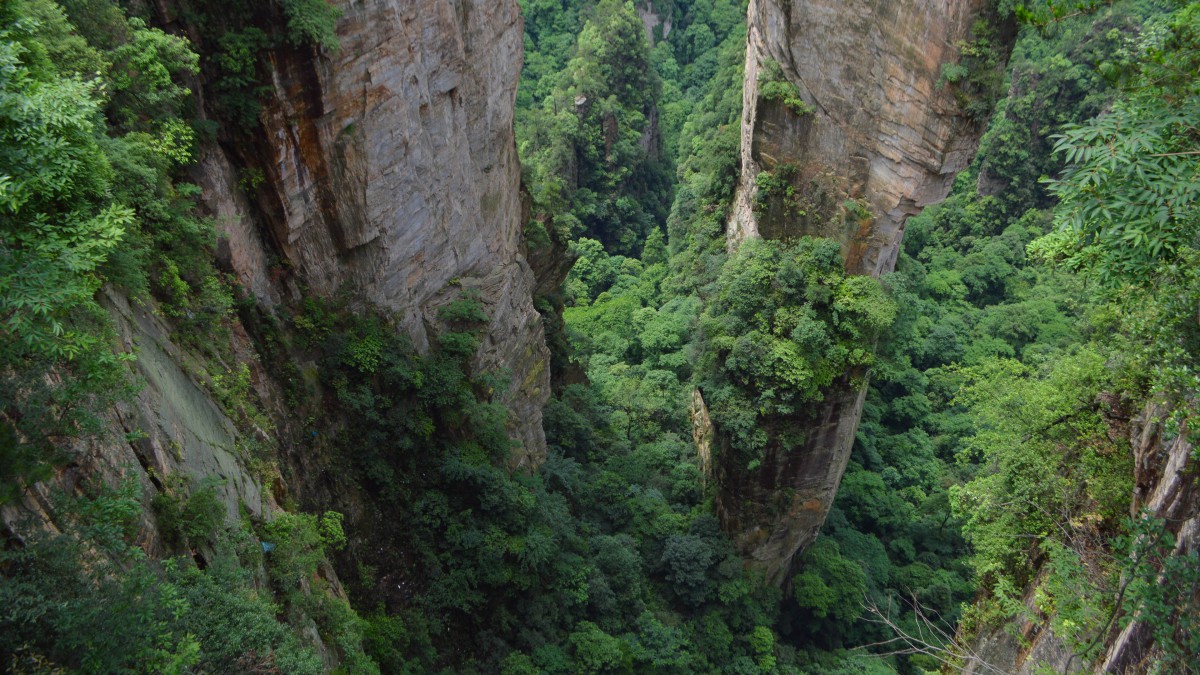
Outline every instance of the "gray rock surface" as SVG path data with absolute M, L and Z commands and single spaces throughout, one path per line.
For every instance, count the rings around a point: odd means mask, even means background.
M 976 638 L 969 647 L 987 666 L 976 663 L 965 669 L 965 673 L 1010 672 L 1022 675 L 1044 672 L 1081 672 L 1127 674 L 1156 672 L 1155 661 L 1162 655 L 1148 622 L 1141 620 L 1135 607 L 1125 606 L 1123 610 L 1134 613 L 1127 622 L 1121 621 L 1101 640 L 1102 656 L 1092 664 L 1072 655 L 1071 650 L 1052 633 L 1051 618 L 1037 611 L 1033 599 L 1045 576 L 1042 572 L 1025 590 L 1025 602 L 1029 610 L 1026 619 L 990 630 Z M 1194 447 L 1187 439 L 1187 434 L 1167 435 L 1163 423 L 1172 413 L 1168 407 L 1150 402 L 1128 425 L 1133 454 L 1135 487 L 1130 506 L 1131 518 L 1147 513 L 1163 520 L 1176 542 L 1172 556 L 1193 556 L 1200 547 L 1200 468 L 1194 456 Z M 1023 636 L 1026 648 L 1013 636 L 1014 632 Z
M 907 218 L 947 195 L 955 173 L 969 165 L 981 131 L 961 114 L 951 93 L 936 86 L 943 64 L 957 61 L 956 43 L 966 38 L 984 0 L 751 0 L 744 86 L 740 182 L 726 232 L 731 251 L 748 237 L 785 238 L 813 235 L 838 239 L 849 273 L 878 276 L 894 268 Z M 863 372 L 835 383 L 822 401 L 800 415 L 768 423 L 770 440 L 763 460 L 754 471 L 717 457 L 713 465 L 719 487 L 718 510 L 723 525 L 744 553 L 774 583 L 783 583 L 794 555 L 814 539 L 824 521 L 848 461 L 864 400 Z M 793 186 L 803 208 L 755 212 L 756 176 L 786 167 L 794 170 Z M 774 61 L 814 112 L 798 115 L 778 101 L 760 98 L 758 78 L 768 61 Z M 793 435 L 796 428 L 807 429 L 806 440 L 794 448 L 784 447 L 779 436 Z M 856 214 L 845 205 L 857 201 Z
M 1197 461 L 1194 447 L 1183 430 L 1173 437 L 1166 434 L 1163 423 L 1172 411 L 1164 406 L 1149 404 L 1131 427 L 1131 441 L 1134 457 L 1135 492 L 1130 511 L 1132 517 L 1147 513 L 1163 520 L 1177 542 L 1172 554 L 1176 556 L 1191 556 L 1200 550 L 1200 465 Z M 1136 616 L 1106 644 L 1106 651 L 1095 671 L 1099 673 L 1138 673 L 1152 671 L 1151 665 L 1158 652 L 1149 623 Z
M 243 436 L 214 399 L 210 391 L 187 371 L 188 356 L 172 343 L 168 329 L 150 304 L 131 303 L 122 295 L 106 289 L 101 299 L 113 318 L 123 349 L 137 354 L 130 368 L 143 387 L 131 400 L 120 403 L 108 413 L 106 433 L 68 448 L 73 459 L 51 479 L 28 487 L 22 499 L 0 509 L 0 521 L 15 532 L 23 531 L 22 522 L 31 515 L 47 529 L 56 530 L 57 510 L 52 507 L 56 493 L 75 494 L 85 491 L 87 484 L 97 480 L 112 487 L 131 480 L 140 486 L 145 506 L 176 473 L 189 479 L 176 489 L 185 492 L 207 479 L 211 480 L 231 522 L 240 520 L 242 509 L 256 518 L 269 518 L 274 505 L 240 457 L 246 446 Z M 153 556 L 164 551 L 162 538 L 149 507 L 142 514 L 137 543 Z
M 419 350 L 428 349 L 437 332 L 437 308 L 457 298 L 466 288 L 478 293 L 491 320 L 476 360 L 477 369 L 505 371 L 512 386 L 500 397 L 512 409 L 511 430 L 522 446 L 512 461 L 516 466 L 537 464 L 546 452 L 540 412 L 549 394 L 548 352 L 532 296 L 535 280 L 519 248 L 522 230 L 518 164 L 512 125 L 518 77 L 523 58 L 522 21 L 516 0 L 427 0 L 420 2 L 365 1 L 340 3 L 339 50 L 314 54 L 306 49 L 271 52 L 270 81 L 274 94 L 259 115 L 266 131 L 258 146 L 244 150 L 242 159 L 257 166 L 267 178 L 256 198 L 276 247 L 312 291 L 328 297 L 341 289 L 395 314 Z M 252 270 L 238 269 L 240 277 L 256 278 Z

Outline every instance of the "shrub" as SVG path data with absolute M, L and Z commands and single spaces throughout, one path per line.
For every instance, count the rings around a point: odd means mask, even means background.
M 169 478 L 165 490 L 156 495 L 152 501 L 160 531 L 168 542 L 184 547 L 194 546 L 213 540 L 225 522 L 226 510 L 216 491 L 218 480 L 214 477 L 207 478 L 194 489 L 189 489 L 190 479 L 184 478 L 178 473 Z
M 798 117 L 802 117 L 813 113 L 817 109 L 802 99 L 798 86 L 786 79 L 781 66 L 776 60 L 766 59 L 763 63 L 758 75 L 759 95 L 761 99 L 780 103 Z

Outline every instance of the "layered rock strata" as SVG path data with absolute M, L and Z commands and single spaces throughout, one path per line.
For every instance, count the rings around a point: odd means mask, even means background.
M 740 183 L 726 231 L 731 251 L 748 237 L 789 238 L 807 235 L 832 237 L 841 243 L 848 272 L 878 276 L 894 268 L 907 218 L 946 196 L 956 173 L 967 166 L 977 145 L 979 129 L 962 115 L 951 92 L 938 85 L 942 65 L 957 61 L 957 44 L 966 39 L 984 0 L 893 1 L 873 0 L 751 0 L 744 88 Z M 826 516 L 847 463 L 865 396 L 861 374 L 848 374 L 804 415 L 772 422 L 771 441 L 761 464 L 753 471 L 717 458 L 714 469 L 719 486 L 718 510 L 724 526 L 745 553 L 775 583 L 783 582 L 793 556 L 815 537 Z M 773 208 L 757 188 L 762 171 L 791 184 L 792 194 L 786 208 Z M 803 105 L 790 104 L 776 96 L 762 96 L 760 80 L 777 76 L 794 86 Z M 806 441 L 789 451 L 780 444 L 778 432 L 806 428 Z

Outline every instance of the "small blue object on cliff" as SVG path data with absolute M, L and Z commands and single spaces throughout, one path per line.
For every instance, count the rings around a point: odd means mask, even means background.
M 268 553 L 273 551 L 275 548 L 275 544 L 263 541 L 261 544 L 262 549 L 264 553 Z

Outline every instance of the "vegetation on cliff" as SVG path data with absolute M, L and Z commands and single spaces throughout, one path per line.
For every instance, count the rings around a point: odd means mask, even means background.
M 234 416 L 248 401 L 231 390 L 229 342 L 235 283 L 216 266 L 214 225 L 194 210 L 199 188 L 186 182 L 186 171 L 206 130 L 189 87 L 198 71 L 198 57 L 188 40 L 153 27 L 114 3 L 19 0 L 0 7 L 0 506 L 13 507 L 33 484 L 69 467 L 85 466 L 96 437 L 114 443 L 113 407 L 128 402 L 138 386 L 125 366 L 137 353 L 119 344 L 104 302 L 107 292 L 154 304 L 172 323 L 176 340 L 204 356 L 206 372 L 199 373 Z M 0 552 L 1 662 L 13 672 L 221 672 L 275 667 L 288 672 L 322 672 L 322 659 L 296 628 L 313 621 L 349 666 L 372 665 L 362 651 L 357 619 L 345 600 L 327 593 L 316 567 L 328 566 L 324 546 L 336 526 L 320 528 L 306 516 L 281 513 L 272 523 L 228 522 L 225 506 L 214 499 L 211 484 L 188 487 L 174 475 L 152 502 L 158 526 L 177 558 L 153 560 L 139 539 L 151 507 L 134 480 L 115 486 L 81 479 L 77 495 L 60 494 L 46 507 L 50 523 L 6 515 L 4 550 Z M 260 538 L 272 539 L 275 554 L 265 568 Z M 135 430 L 123 442 L 140 440 Z
M 746 8 L 735 0 L 524 0 L 526 63 L 517 100 L 517 141 L 533 211 L 524 242 L 532 250 L 566 242 L 577 260 L 563 289 L 542 307 L 558 348 L 554 394 L 543 415 L 550 458 L 535 471 L 511 470 L 505 372 L 472 372 L 488 309 L 462 284 L 438 314 L 430 353 L 420 356 L 385 314 L 346 298 L 292 298 L 273 313 L 259 310 L 215 263 L 213 224 L 197 214 L 186 171 L 201 143 L 254 130 L 266 49 L 336 49 L 336 10 L 320 0 L 180 5 L 197 44 L 153 26 L 143 4 L 91 0 L 12 0 L 0 8 L 0 507 L 18 503 L 29 486 L 72 464 L 135 388 L 106 312 L 106 292 L 155 306 L 199 364 L 197 374 L 259 449 L 243 457 L 289 509 L 262 519 L 227 511 L 212 482 L 155 476 L 157 496 L 146 500 L 134 484 L 91 484 L 42 504 L 54 531 L 7 522 L 0 559 L 0 665 L 15 672 L 377 672 L 535 672 L 920 673 L 960 665 L 962 643 L 1011 619 L 1047 623 L 1081 661 L 1095 659 L 1113 630 L 1135 619 L 1146 622 L 1161 671 L 1185 671 L 1200 647 L 1196 552 L 1173 556 L 1178 525 L 1129 512 L 1135 481 L 1127 425 L 1148 400 L 1171 412 L 1165 433 L 1192 439 L 1200 348 L 1196 199 L 1200 4 L 1126 0 L 1067 11 L 1054 2 L 994 7 L 1027 20 L 1003 86 L 993 27 L 982 23 L 944 78 L 973 119 L 988 125 L 978 155 L 945 202 L 910 220 L 896 272 L 881 279 L 845 275 L 838 243 L 814 238 L 746 242 L 730 255 L 723 232 L 737 180 Z M 693 445 L 692 391 L 700 390 L 737 466 L 756 469 L 767 430 L 798 419 L 840 379 L 860 388 L 873 378 L 849 466 L 820 538 L 797 559 L 782 590 L 749 571 L 714 516 L 713 488 Z M 243 328 L 288 401 L 274 421 L 251 392 L 248 367 L 224 347 Z M 801 114 L 812 113 L 774 63 L 760 77 L 763 95 Z M 760 208 L 793 207 L 763 172 Z M 357 508 L 357 531 L 346 531 L 332 503 Z M 285 477 L 312 490 L 288 494 Z M 209 95 L 202 115 L 192 86 Z

